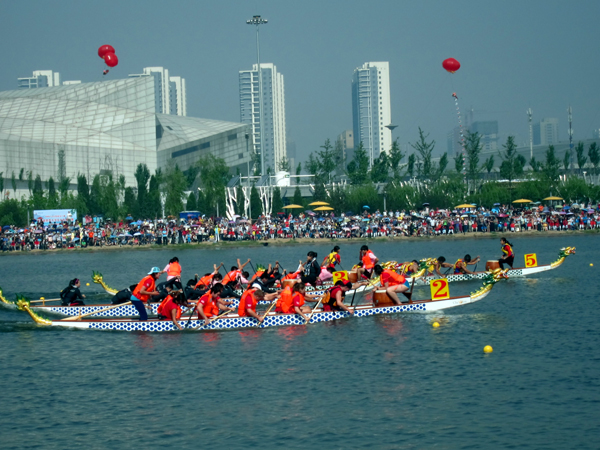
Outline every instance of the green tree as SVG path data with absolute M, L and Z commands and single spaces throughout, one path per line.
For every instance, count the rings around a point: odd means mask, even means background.
M 419 126 L 419 140 L 415 143 L 410 144 L 412 148 L 416 150 L 420 157 L 419 161 L 421 164 L 421 172 L 418 174 L 424 179 L 430 179 L 432 175 L 433 170 L 432 161 L 432 153 L 435 147 L 435 140 L 428 142 L 426 141 L 430 134 L 425 134 L 423 130 Z
M 416 155 L 413 153 L 408 157 L 406 173 L 410 178 L 414 177 L 416 159 Z
M 554 146 L 550 145 L 546 152 L 546 159 L 544 165 L 543 163 L 542 172 L 543 176 L 549 181 L 551 185 L 558 181 L 559 176 L 560 172 L 560 166 L 561 162 L 556 156 Z
M 300 205 L 304 205 L 303 199 L 300 188 L 297 185 L 294 191 L 294 194 L 292 202 L 294 204 Z
M 318 160 L 314 155 L 313 153 L 309 153 L 309 158 L 306 164 L 306 168 L 311 175 L 315 176 L 315 178 L 319 175 L 320 169 L 320 165 Z
M 33 209 L 46 209 L 46 198 L 44 198 L 44 193 L 41 178 L 38 174 L 33 182 L 32 191 Z
M 337 139 L 335 143 L 333 152 L 335 165 L 339 173 L 343 173 L 345 166 L 344 147 L 343 143 L 341 139 Z
M 118 196 L 116 184 L 111 173 L 105 176 L 101 176 L 101 187 L 100 208 L 101 212 L 106 218 L 110 218 L 114 220 L 118 219 L 119 215 Z
M 230 178 L 229 169 L 224 159 L 209 154 L 198 160 L 197 165 L 200 169 L 200 185 L 205 194 L 206 205 L 208 208 L 208 213 L 214 216 L 219 208 L 219 214 L 225 214 L 225 188 Z
M 494 155 L 490 155 L 484 162 L 482 166 L 482 169 L 486 170 L 488 174 L 489 175 L 493 169 L 494 165 Z
M 125 216 L 134 214 L 132 213 L 137 207 L 137 200 L 136 196 L 132 187 L 126 187 L 124 191 L 123 212 Z
M 273 191 L 272 208 L 273 215 L 274 215 L 279 212 L 283 212 L 283 203 L 281 195 L 281 192 L 279 187 L 275 187 Z
M 250 197 L 251 209 L 251 218 L 255 219 L 262 215 L 262 202 L 258 193 L 258 191 L 254 185 L 253 185 L 251 189 Z
M 575 148 L 575 149 L 577 160 L 578 167 L 580 175 L 582 174 L 582 171 L 587 161 L 587 157 L 584 153 L 584 143 L 580 141 Z
M 11 180 L 11 185 L 15 195 L 16 196 L 17 185 L 15 173 L 16 172 L 12 171 Z
M 58 195 L 53 177 L 49 177 L 47 184 L 48 192 L 48 208 L 51 209 L 55 209 L 58 207 L 59 201 Z
M 80 216 L 84 216 L 88 214 L 90 209 L 90 195 L 88 183 L 85 174 L 78 174 L 77 179 L 77 186 L 78 200 L 79 200 L 77 209 Z
M 400 164 L 405 155 L 401 150 L 396 138 L 393 143 L 389 153 L 389 166 L 392 170 L 393 176 L 396 180 L 400 175 Z M 414 162 L 413 165 L 414 168 Z
M 89 212 L 94 215 L 102 214 L 101 206 L 102 198 L 102 188 L 101 184 L 100 175 L 96 174 L 93 179 L 90 191 Z
M 187 187 L 187 179 L 176 164 L 175 167 L 169 168 L 166 172 L 164 177 L 165 201 L 165 213 L 168 215 L 177 216 L 184 208 L 183 202 L 184 192 Z
M 570 150 L 566 150 L 566 151 L 563 158 L 563 166 L 565 171 L 568 171 L 570 163 L 571 153 L 571 151 Z
M 453 159 L 454 159 L 454 164 L 455 170 L 458 174 L 462 173 L 464 166 L 464 159 L 463 155 L 460 151 L 459 153 L 457 153 Z
M 474 180 L 479 178 L 479 156 L 482 149 L 481 138 L 478 132 L 472 133 L 466 130 L 466 137 L 465 148 L 467 160 L 466 170 L 468 180 Z
M 32 195 L 33 191 L 34 183 L 33 178 L 32 171 L 27 171 L 28 191 L 29 189 L 30 195 Z
M 145 210 L 147 215 L 143 216 L 139 216 L 139 212 L 137 218 L 158 218 L 163 217 L 161 197 L 160 186 L 162 182 L 162 173 L 159 168 L 150 178 L 149 187 L 147 197 L 147 204 Z
M 532 156 L 529 163 L 531 168 L 532 172 L 536 173 L 540 172 L 542 166 L 541 163 L 536 160 L 535 157 Z
M 25 170 L 24 168 L 21 168 L 19 172 L 19 181 L 23 181 L 24 180 L 24 176 Z
M 448 156 L 446 152 L 440 157 L 440 159 L 438 165 L 435 171 L 434 178 L 434 179 L 439 180 L 444 174 L 449 162 L 448 161 Z
M 299 162 L 297 167 L 296 170 L 296 174 L 297 176 L 301 175 L 302 170 L 302 166 L 301 162 Z
M 239 216 L 244 216 L 246 215 L 245 208 L 245 198 L 244 191 L 241 185 L 238 185 L 236 191 L 236 199 L 237 197 L 236 204 L 236 214 L 241 215 Z
M 203 192 L 200 190 L 199 192 L 198 190 L 197 203 L 197 210 L 204 214 L 208 214 L 208 209 L 207 205 L 206 198 Z
M 187 202 L 186 205 L 186 210 L 189 211 L 196 211 L 197 209 L 197 201 L 196 196 L 192 190 L 188 196 Z
M 588 154 L 590 162 L 593 166 L 594 167 L 593 171 L 596 176 L 598 173 L 598 167 L 600 164 L 600 152 L 596 142 L 592 142 L 594 143 L 591 143 L 588 150 Z
M 504 150 L 499 152 L 502 159 L 500 167 L 500 175 L 504 178 L 508 180 L 508 189 L 511 194 L 513 190 L 513 181 L 521 177 L 524 172 L 524 167 L 526 163 L 525 158 L 517 153 L 517 146 L 513 136 L 508 136 L 507 140 L 503 147 Z
M 363 184 L 367 181 L 369 173 L 369 158 L 365 150 L 362 141 L 355 150 L 353 160 L 348 164 L 347 171 L 348 176 L 350 180 L 353 185 L 359 185 Z
M 375 183 L 384 183 L 388 180 L 389 174 L 389 170 L 390 164 L 388 156 L 386 152 L 381 152 L 379 156 L 373 161 L 373 165 L 370 174 L 371 180 Z
M 150 177 L 150 172 L 147 165 L 141 162 L 136 168 L 134 175 L 136 180 L 137 186 L 137 201 L 138 207 L 134 214 L 138 217 L 142 217 L 146 218 L 150 215 L 147 209 L 148 203 L 147 199 L 148 193 L 148 184 Z
M 291 172 L 291 167 L 290 162 L 285 156 L 280 160 L 278 170 L 281 171 Z
M 4 190 L 4 179 L 3 172 L 0 172 L 0 198 Z M 0 200 L 1 202 L 1 197 Z

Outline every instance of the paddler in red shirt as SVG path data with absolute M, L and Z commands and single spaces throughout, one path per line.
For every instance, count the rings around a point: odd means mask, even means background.
M 264 316 L 260 316 L 256 311 L 256 308 L 259 301 L 264 299 L 264 292 L 260 290 L 252 289 L 248 289 L 243 293 L 239 303 L 238 312 L 239 317 L 252 317 L 259 321 L 259 323 L 262 323 L 264 319 Z
M 381 286 L 384 287 L 389 297 L 393 300 L 395 304 L 399 305 L 402 303 L 406 303 L 410 301 L 407 296 L 406 300 L 401 301 L 396 293 L 402 293 L 407 292 L 410 288 L 410 286 L 404 275 L 399 274 L 392 270 L 386 269 L 384 270 L 380 265 L 376 265 L 374 268 L 374 273 L 380 277 Z

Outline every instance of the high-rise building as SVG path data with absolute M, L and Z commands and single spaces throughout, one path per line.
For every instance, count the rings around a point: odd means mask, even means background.
M 533 125 L 533 145 L 553 145 L 559 143 L 558 134 L 558 118 L 544 118 L 538 123 Z
M 353 130 L 346 130 L 338 136 L 337 140 L 341 142 L 342 146 L 343 156 L 343 161 L 347 163 L 353 159 L 354 141 L 354 135 Z
M 478 133 L 481 138 L 480 142 L 483 151 L 489 151 L 498 149 L 498 121 L 477 121 L 472 123 L 469 127 L 469 131 L 472 133 Z
M 32 77 L 18 78 L 18 89 L 28 89 L 42 87 L 51 87 L 60 86 L 60 73 L 49 70 L 39 70 L 37 71 L 33 71 Z
M 277 72 L 276 66 L 271 63 L 261 63 L 262 91 L 263 96 L 262 103 L 263 108 L 262 117 L 264 128 L 261 123 L 259 96 L 259 81 L 258 66 L 254 64 L 252 70 L 239 71 L 240 122 L 252 125 L 252 135 L 255 152 L 264 158 L 265 171 L 271 168 L 271 172 L 279 171 L 279 164 L 286 155 L 286 126 L 285 109 L 284 78 L 282 74 Z
M 167 114 L 171 114 L 183 116 L 187 116 L 185 79 L 180 77 L 169 77 L 169 70 L 162 67 L 146 67 L 141 74 L 130 74 L 129 77 L 135 77 L 150 76 L 154 78 L 155 82 L 155 109 L 156 113 Z M 171 102 L 175 102 L 174 106 Z
M 367 62 L 361 67 L 355 69 L 353 75 L 352 86 L 353 125 L 355 148 L 362 142 L 363 146 L 369 157 L 370 164 L 379 156 L 382 151 L 389 151 L 392 145 L 392 131 L 386 127 L 391 124 L 391 110 L 389 76 L 389 62 Z

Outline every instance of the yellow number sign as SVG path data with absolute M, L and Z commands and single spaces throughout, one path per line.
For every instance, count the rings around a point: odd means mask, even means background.
M 341 280 L 342 281 L 347 282 L 348 280 L 348 272 L 346 271 L 339 271 L 333 273 L 333 283 L 335 284 L 336 282 Z
M 432 300 L 439 300 L 448 299 L 450 296 L 449 292 L 449 288 L 447 279 L 436 279 L 431 281 L 430 286 L 431 292 L 431 296 Z
M 530 254 L 526 254 L 524 255 L 525 261 L 525 266 L 529 268 L 530 267 L 537 267 L 537 255 L 534 253 Z

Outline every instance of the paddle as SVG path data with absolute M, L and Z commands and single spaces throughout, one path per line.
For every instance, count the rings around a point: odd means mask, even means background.
M 314 313 L 321 303 L 323 299 L 323 297 L 327 294 L 323 294 L 316 305 L 315 306 L 312 310 L 310 316 L 309 315 L 308 320 L 305 321 L 305 325 L 306 324 L 310 323 L 310 319 L 311 320 Z
M 109 307 L 102 309 L 98 311 L 94 311 L 86 314 L 70 317 L 59 320 L 61 321 L 68 321 L 81 320 L 81 318 L 86 317 L 92 315 L 98 314 L 102 312 L 110 310 L 118 307 L 127 305 L 131 304 L 131 301 L 117 305 L 113 305 Z
M 187 322 L 185 328 L 183 329 L 187 329 L 188 326 L 194 313 L 197 306 L 198 306 L 198 301 L 191 310 L 190 315 Z
M 209 324 L 208 325 L 204 324 L 201 324 L 193 328 L 192 329 L 192 330 L 196 330 L 205 326 L 207 326 L 215 320 L 226 315 L 231 312 L 232 312 L 232 310 L 228 310 L 226 311 L 225 311 L 219 315 L 209 320 Z M 187 324 L 186 327 L 187 329 Z
M 373 280 L 371 279 L 363 289 L 363 293 L 369 286 L 373 285 Z M 357 286 L 353 295 L 352 301 L 350 306 L 353 307 L 354 297 L 358 289 L 358 287 Z M 353 308 L 356 310 L 356 307 Z M 357 305 L 358 307 L 358 304 Z
M 32 301 L 29 302 L 31 303 L 40 303 L 49 302 L 60 301 L 63 299 L 59 298 L 55 298 L 57 299 L 43 299 Z
M 271 306 L 268 309 L 263 316 L 263 322 L 259 322 L 258 328 L 259 327 L 263 326 L 264 320 L 271 310 L 276 306 L 277 300 L 278 299 L 274 299 L 272 302 Z

